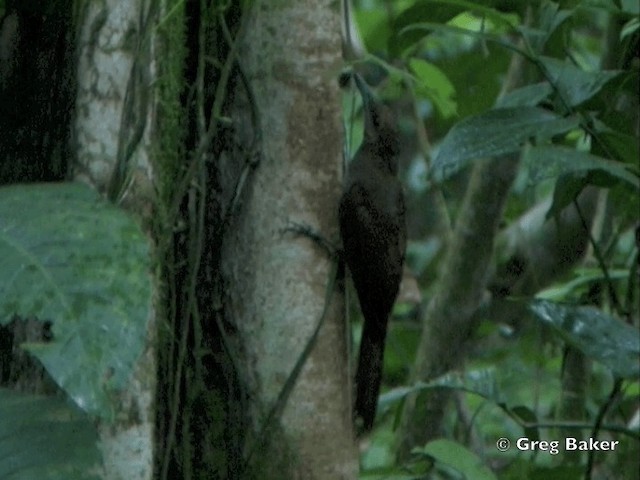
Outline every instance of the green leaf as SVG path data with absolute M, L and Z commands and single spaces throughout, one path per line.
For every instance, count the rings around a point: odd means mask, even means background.
M 500 98 L 497 103 L 497 106 L 503 108 L 509 107 L 530 106 L 536 106 L 550 95 L 553 90 L 551 86 L 548 82 L 544 82 L 536 84 L 529 85 L 512 91 Z
M 440 439 L 429 442 L 422 448 L 413 449 L 412 453 L 417 453 L 429 456 L 439 463 L 447 466 L 461 473 L 466 480 L 497 480 L 497 478 L 478 456 L 460 444 L 450 440 Z
M 394 447 L 394 435 L 391 430 L 381 429 L 376 435 L 371 437 L 367 450 L 362 455 L 360 461 L 362 470 L 369 472 L 378 474 L 382 471 L 389 475 L 393 473 L 396 454 Z M 376 474 L 365 478 L 379 478 Z
M 623 71 L 599 71 L 589 72 L 582 70 L 568 62 L 549 57 L 539 57 L 539 61 L 546 71 L 549 78 L 548 79 L 558 90 L 563 100 L 570 106 L 575 106 L 582 103 L 590 98 L 594 95 L 609 81 L 621 74 Z
M 555 31 L 572 15 L 572 11 L 566 10 L 560 10 L 558 4 L 554 2 L 541 2 L 538 14 L 538 27 L 522 26 L 518 27 L 518 31 L 526 38 L 532 49 L 536 52 L 540 52 L 544 50 L 547 43 Z
M 144 346 L 146 326 L 151 304 L 151 290 L 148 243 L 136 222 L 121 210 L 99 199 L 96 193 L 86 186 L 78 184 L 43 184 L 39 185 L 16 185 L 0 189 L 0 323 L 8 323 L 14 315 L 53 321 L 53 340 L 46 343 L 32 343 L 24 346 L 40 360 L 51 376 L 82 409 L 109 419 L 114 409 L 111 399 L 114 392 L 126 387 L 132 369 Z
M 373 52 L 382 52 L 386 50 L 391 32 L 389 26 L 388 14 L 386 10 L 382 8 L 377 8 L 373 9 L 358 9 L 354 10 L 357 26 L 368 51 Z
M 640 20 L 636 17 L 634 17 L 625 24 L 621 30 L 620 37 L 621 40 L 627 37 L 632 35 L 640 29 Z
M 582 292 L 587 290 L 588 286 L 595 282 L 605 280 L 602 270 L 595 268 L 578 268 L 573 270 L 575 277 L 571 280 L 546 288 L 536 294 L 537 298 L 554 301 L 561 301 L 565 299 L 574 292 Z M 618 270 L 609 270 L 608 274 L 610 280 L 626 280 L 629 276 L 629 270 L 616 269 Z
M 588 184 L 587 175 L 584 173 L 563 175 L 558 178 L 554 185 L 553 198 L 552 204 L 546 214 L 545 219 L 547 220 L 557 215 L 561 215 L 563 210 L 576 199 L 581 192 Z
M 528 173 L 528 180 L 530 184 L 536 184 L 544 180 L 571 173 L 587 172 L 596 170 L 601 171 L 612 177 L 623 181 L 637 189 L 640 189 L 640 178 L 628 170 L 622 163 L 605 159 L 601 157 L 567 147 L 551 145 L 552 146 L 536 146 L 526 148 L 523 158 L 523 167 Z
M 67 405 L 59 398 L 23 394 L 7 389 L 0 389 L 0 478 L 9 478 L 13 480 L 90 480 L 99 479 L 97 475 L 91 474 L 100 464 L 100 454 L 97 448 L 97 435 L 92 422 L 81 412 Z
M 624 133 L 608 126 L 596 119 L 594 123 L 595 125 L 599 142 L 594 145 L 594 148 L 600 148 L 603 154 L 607 153 L 611 158 L 630 165 L 637 165 L 638 153 L 640 146 L 637 136 Z
M 406 27 L 422 20 L 427 20 L 437 23 L 445 23 L 464 10 L 460 7 L 444 3 L 421 2 L 416 3 L 397 16 L 393 24 L 393 35 L 390 40 L 389 49 L 393 57 L 400 57 L 402 52 L 422 39 L 426 35 L 424 31 L 416 30 L 408 32 L 402 32 Z
M 491 42 L 508 50 L 516 52 L 528 57 L 528 53 L 512 42 L 506 39 L 501 35 L 487 32 L 483 30 L 473 30 L 452 25 L 445 25 L 432 22 L 423 22 L 410 25 L 399 31 L 399 38 L 406 43 L 405 36 L 413 40 L 416 36 L 422 32 L 422 36 L 432 32 L 440 32 L 450 34 L 461 35 L 476 39 L 483 42 Z
M 418 79 L 420 83 L 416 86 L 416 92 L 421 98 L 425 98 L 431 100 L 442 117 L 446 119 L 456 115 L 457 106 L 454 99 L 455 93 L 455 88 L 446 75 L 438 67 L 431 63 L 421 59 L 412 58 L 409 63 L 410 68 Z
M 587 356 L 598 361 L 608 367 L 617 377 L 626 378 L 637 378 L 640 374 L 640 336 L 637 329 L 612 317 L 593 307 L 587 306 L 573 306 L 550 302 L 545 300 L 535 300 L 529 305 L 530 309 L 539 320 L 553 328 L 567 343 L 580 350 Z
M 575 117 L 564 118 L 546 110 L 534 107 L 514 107 L 490 110 L 482 114 L 464 119 L 451 129 L 442 142 L 432 165 L 432 175 L 436 181 L 442 181 L 464 168 L 470 161 L 518 152 L 530 138 L 544 139 L 574 129 L 579 125 L 579 119 Z
M 422 0 L 404 11 L 396 20 L 396 27 L 403 28 L 413 24 L 417 24 L 426 21 L 437 23 L 445 23 L 452 19 L 459 14 L 468 11 L 473 13 L 479 17 L 488 19 L 496 25 L 506 27 L 508 32 L 516 29 L 517 24 L 512 15 L 501 12 L 493 8 L 482 5 L 476 2 L 461 0 Z
M 498 387 L 494 369 L 490 368 L 478 369 L 462 373 L 456 372 L 451 372 L 441 376 L 428 382 L 417 382 L 412 386 L 395 388 L 381 395 L 379 401 L 379 408 L 383 409 L 413 393 L 431 389 L 440 388 L 456 389 L 475 394 L 499 404 L 503 403 Z

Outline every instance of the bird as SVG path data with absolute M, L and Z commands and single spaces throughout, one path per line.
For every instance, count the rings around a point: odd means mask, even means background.
M 339 208 L 339 222 L 344 258 L 356 290 L 364 320 L 355 380 L 354 420 L 359 435 L 371 430 L 375 417 L 382 374 L 384 350 L 389 316 L 397 296 L 403 272 L 406 243 L 405 203 L 401 184 L 397 177 L 400 142 L 395 118 L 391 109 L 375 97 L 361 76 L 353 72 L 353 78 L 362 98 L 364 121 L 364 132 L 362 142 L 347 168 Z

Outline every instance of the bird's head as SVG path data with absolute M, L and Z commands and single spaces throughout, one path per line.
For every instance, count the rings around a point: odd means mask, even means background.
M 400 145 L 399 136 L 396 125 L 396 119 L 392 110 L 375 96 L 361 76 L 357 74 L 354 74 L 355 83 L 362 96 L 364 120 L 364 141 L 370 144 L 379 153 L 396 157 L 400 150 Z

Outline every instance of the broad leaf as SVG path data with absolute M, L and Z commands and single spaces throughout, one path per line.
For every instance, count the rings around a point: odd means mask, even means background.
M 488 42 L 493 43 L 506 49 L 526 56 L 526 52 L 522 50 L 519 46 L 505 38 L 501 35 L 488 32 L 484 30 L 474 30 L 466 28 L 462 28 L 454 25 L 445 25 L 432 22 L 422 22 L 407 26 L 399 32 L 399 37 L 402 42 L 407 38 L 417 41 L 416 35 L 424 31 L 423 36 L 432 32 L 440 32 L 447 34 L 460 35 L 464 37 L 474 38 L 482 42 Z
M 542 2 L 538 15 L 538 27 L 534 28 L 527 26 L 522 26 L 518 27 L 519 32 L 525 37 L 533 50 L 537 52 L 543 51 L 545 46 L 552 35 L 566 20 L 572 16 L 571 10 L 560 10 L 558 4 L 553 2 Z
M 408 32 L 402 32 L 406 27 L 417 22 L 429 20 L 429 21 L 443 24 L 465 10 L 463 8 L 445 3 L 416 2 L 415 4 L 398 15 L 394 21 L 393 26 L 393 34 L 389 46 L 389 50 L 394 57 L 399 57 L 403 51 L 417 42 L 430 32 L 415 30 Z
M 421 59 L 411 59 L 409 64 L 411 69 L 420 82 L 416 87 L 416 91 L 420 97 L 430 99 L 442 117 L 446 119 L 456 114 L 457 105 L 454 99 L 455 93 L 455 88 L 446 75 L 437 67 L 433 64 Z
M 417 382 L 412 386 L 395 388 L 380 396 L 379 405 L 381 409 L 404 398 L 409 394 L 425 390 L 439 388 L 457 389 L 478 395 L 495 403 L 499 404 L 503 403 L 495 375 L 495 371 L 489 368 L 487 369 L 478 369 L 462 373 L 454 372 L 448 373 L 432 380 L 428 382 Z
M 553 91 L 549 83 L 545 82 L 529 85 L 509 92 L 497 101 L 497 106 L 503 108 L 509 107 L 530 106 L 535 106 L 548 97 Z
M 143 349 L 151 296 L 148 244 L 136 222 L 119 209 L 103 201 L 88 187 L 78 184 L 42 184 L 29 186 L 19 185 L 0 189 L 0 323 L 8 323 L 15 315 L 53 321 L 53 340 L 46 343 L 33 343 L 26 346 L 43 364 L 51 376 L 73 399 L 82 409 L 109 418 L 114 407 L 110 399 L 117 390 L 125 388 L 133 366 Z
M 580 293 L 586 293 L 586 291 L 594 282 L 605 280 L 602 270 L 595 268 L 577 268 L 573 270 L 574 274 L 574 279 L 553 285 L 539 292 L 536 296 L 541 299 L 556 301 L 560 301 L 567 298 L 572 294 L 575 296 Z M 609 279 L 614 281 L 623 279 L 626 280 L 629 276 L 629 270 L 625 269 L 610 269 L 608 272 Z
M 445 439 L 440 439 L 429 442 L 422 448 L 416 448 L 411 452 L 426 455 L 432 458 L 437 462 L 445 465 L 461 473 L 466 480 L 496 480 L 497 478 L 493 472 L 488 468 L 478 456 L 457 442 Z
M 96 445 L 98 436 L 90 419 L 58 398 L 23 394 L 0 388 L 0 478 L 8 478 L 18 480 L 91 480 L 100 478 L 95 474 L 91 474 L 100 463 L 100 455 Z
M 625 168 L 624 164 L 570 148 L 561 146 L 537 146 L 527 148 L 523 157 L 523 166 L 528 172 L 528 181 L 532 184 L 536 184 L 545 179 L 554 178 L 570 173 L 585 172 L 597 170 L 605 173 L 610 176 L 623 181 L 637 189 L 640 189 L 640 178 Z
M 376 52 L 384 51 L 387 47 L 389 38 L 391 34 L 389 24 L 387 11 L 383 8 L 377 8 L 373 9 L 355 9 L 354 13 L 360 34 L 367 47 L 367 51 Z
M 593 120 L 599 142 L 594 144 L 594 149 L 598 149 L 602 150 L 601 154 L 606 154 L 611 158 L 630 165 L 637 165 L 638 157 L 637 153 L 640 148 L 638 137 L 608 126 L 597 118 Z
M 549 81 L 556 86 L 562 98 L 570 107 L 575 106 L 587 100 L 597 93 L 606 83 L 619 75 L 622 71 L 598 71 L 588 72 L 580 69 L 567 61 L 562 61 L 548 57 L 540 57 L 540 61 L 549 77 Z
M 432 165 L 433 178 L 437 181 L 441 181 L 458 172 L 473 160 L 500 156 L 518 152 L 527 141 L 532 138 L 543 139 L 568 131 L 578 126 L 579 121 L 576 117 L 564 118 L 546 110 L 534 107 L 516 107 L 491 110 L 482 114 L 464 119 L 452 128 L 442 142 Z
M 564 209 L 573 202 L 588 184 L 586 172 L 579 174 L 570 174 L 560 176 L 556 181 L 554 187 L 552 203 L 545 216 L 547 220 L 561 214 Z
M 553 328 L 567 343 L 580 350 L 587 356 L 600 362 L 606 366 L 617 376 L 623 378 L 637 378 L 640 374 L 640 336 L 637 329 L 614 318 L 593 307 L 587 306 L 573 306 L 550 302 L 545 300 L 535 300 L 530 304 L 529 308 L 539 320 Z
M 620 38 L 623 39 L 632 35 L 640 29 L 640 21 L 636 16 L 628 21 L 623 27 L 620 34 Z

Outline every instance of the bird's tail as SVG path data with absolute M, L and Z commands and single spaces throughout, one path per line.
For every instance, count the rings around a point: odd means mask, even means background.
M 382 375 L 383 360 L 386 330 L 386 322 L 382 322 L 383 327 L 377 322 L 365 321 L 361 341 L 355 381 L 356 385 L 356 398 L 354 408 L 354 412 L 358 434 L 362 434 L 371 430 L 375 416 Z

